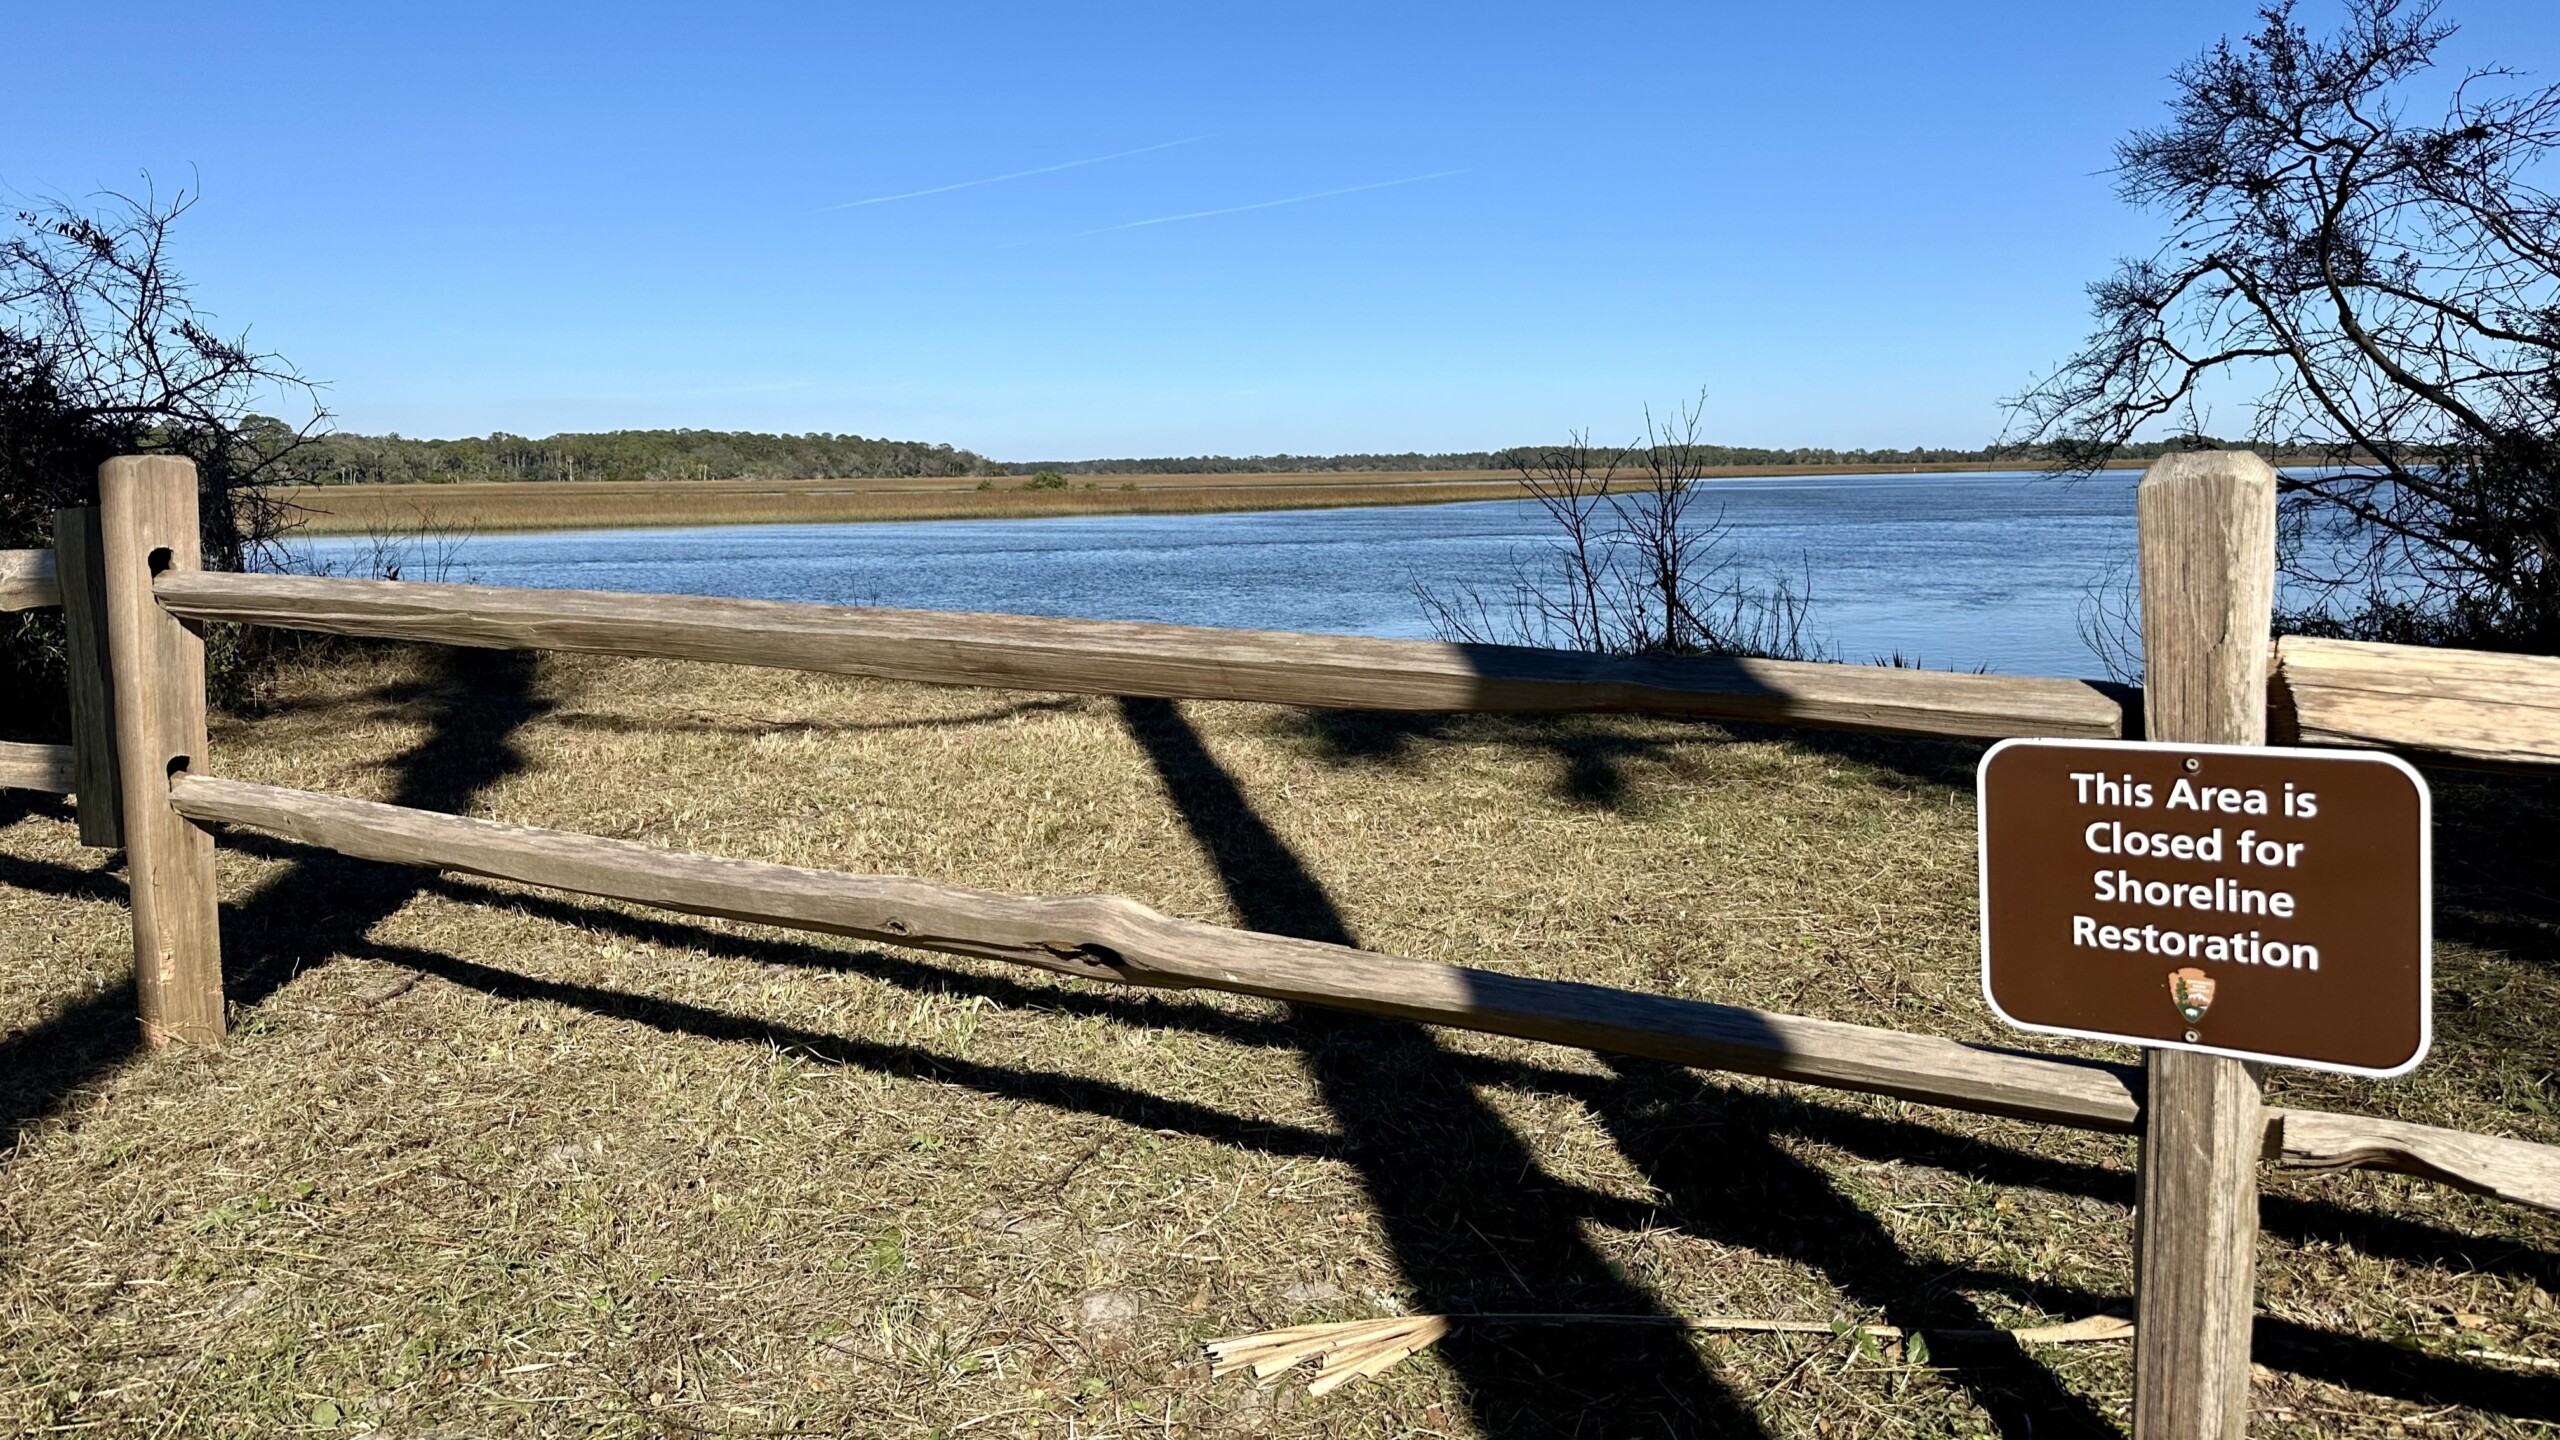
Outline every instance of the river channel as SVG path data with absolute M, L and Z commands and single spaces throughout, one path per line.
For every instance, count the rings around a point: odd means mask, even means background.
M 1521 565 L 1536 567 L 1554 532 L 1542 510 L 1524 499 L 1438 505 L 1244 513 L 607 530 L 469 536 L 450 555 L 407 554 L 403 575 L 499 585 L 641 591 L 1408 637 L 1433 633 L 1417 587 L 1451 594 L 1466 583 L 1497 587 Z M 1725 550 L 1746 575 L 1785 575 L 1812 592 L 1811 631 L 1831 658 L 1862 662 L 1895 655 L 1931 667 L 2077 676 L 2103 673 L 2079 634 L 2089 593 L 2127 573 L 2134 551 L 2134 474 L 2122 471 L 2075 482 L 2015 473 L 1808 477 L 1712 481 L 1702 511 L 1722 517 Z M 297 543 L 293 566 L 365 574 L 374 546 L 341 537 Z

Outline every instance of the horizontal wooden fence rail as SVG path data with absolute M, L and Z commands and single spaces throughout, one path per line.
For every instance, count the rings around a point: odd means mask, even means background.
M 2327 1112 L 2270 1108 L 2267 1113 L 2271 1134 L 2267 1152 L 2291 1169 L 2370 1168 L 2425 1177 L 2536 1208 L 2560 1211 L 2560 1147 L 2408 1122 Z
M 2560 760 L 2560 659 L 2289 636 L 2276 641 L 2271 677 L 2271 743 L 2395 747 L 2495 765 L 2547 765 Z
M 1971 675 L 1832 664 L 1710 658 L 1628 659 L 1529 649 L 1033 617 L 847 608 L 698 598 L 195 572 L 161 577 L 161 601 L 182 617 L 500 648 L 543 648 L 740 663 L 953 684 L 1388 710 L 1529 713 L 1636 711 L 1925 735 L 2113 738 L 2138 728 L 2138 690 L 2056 678 Z M 2389 748 L 2462 762 L 2537 767 L 2560 763 L 2560 659 L 2292 637 L 2276 641 L 2270 684 L 2272 743 Z M 0 551 L 0 610 L 59 604 L 53 550 Z M 22 756 L 0 770 L 0 787 L 52 789 L 49 780 L 20 786 L 5 776 L 53 772 Z
M 1079 978 L 1164 988 L 1203 988 L 1375 1014 L 2109 1132 L 2136 1131 L 2141 1116 L 2130 1067 L 1983 1047 L 1884 1029 L 1435 963 L 1165 917 L 1131 900 L 1103 895 L 1048 899 L 668 851 L 630 842 L 492 822 L 245 782 L 183 774 L 170 783 L 171 806 L 194 820 L 247 827 L 361 858 L 467 873 L 670 909 L 1022 964 Z M 2284 1163 L 2321 1168 L 2353 1166 L 2416 1173 L 2541 1208 L 2560 1210 L 2560 1148 L 2325 1112 L 2269 1112 L 2268 1154 Z
M 1161 988 L 1208 988 L 1482 1030 L 1718 1069 L 1776 1076 L 2090 1129 L 2132 1131 L 2139 1109 L 2120 1067 L 1982 1049 L 1942 1039 L 1567 982 L 1512 976 L 1171 918 L 1118 896 L 1032 898 L 947 886 L 910 878 L 858 875 L 662 850 L 637 843 L 498 823 L 243 782 L 185 775 L 171 784 L 172 807 L 195 820 L 242 825 L 362 858 L 470 873 L 677 910 L 1016 963 L 1077 977 Z
M 2117 738 L 2140 730 L 2137 689 L 2050 677 L 1978 675 L 1841 664 L 1699 657 L 1625 658 L 1510 647 L 1004 615 L 841 607 L 695 597 L 193 572 L 160 577 L 161 603 L 183 617 L 482 647 L 547 649 L 733 663 L 948 684 L 1398 711 L 1525 713 L 1628 711 L 1946 737 Z M 2392 748 L 2430 757 L 2505 765 L 2560 764 L 2560 660 L 2298 638 L 2277 642 L 2271 681 L 2271 742 Z
M 1512 647 L 1020 616 L 855 608 L 696 597 L 201 572 L 163 575 L 155 587 L 164 607 L 183 617 L 472 646 L 561 650 L 721 662 L 949 684 L 1097 694 L 1254 701 L 1309 707 L 1432 712 L 1539 713 L 1634 711 L 1923 735 L 2113 738 L 2127 734 L 2126 691 L 2070 679 L 1962 674 L 1851 665 L 1716 658 L 1625 658 Z
M 61 593 L 56 573 L 55 555 L 51 549 L 0 550 L 0 612 L 5 612 L 57 606 L 61 603 Z
M 75 789 L 74 750 L 68 746 L 0 741 L 0 789 L 17 789 L 63 794 L 73 793 Z

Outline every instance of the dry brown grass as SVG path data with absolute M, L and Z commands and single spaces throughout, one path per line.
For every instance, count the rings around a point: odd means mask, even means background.
M 2129 1142 L 1222 997 L 1092 990 L 1046 976 L 371 867 L 234 835 L 221 860 L 236 1039 L 219 1057 L 134 1055 L 120 883 L 51 802 L 0 811 L 0 1096 L 16 1144 L 0 1174 L 0 1430 L 243 1436 L 330 1427 L 389 1435 L 1565 1435 L 2048 1436 L 2119 1419 L 2128 1381 L 2121 1345 L 2013 1354 L 1951 1345 L 1919 1364 L 1821 1337 L 1480 1329 L 1325 1399 L 1204 1376 L 1200 1341 L 1294 1322 L 1435 1309 L 1711 1313 L 1959 1328 L 2079 1318 L 2127 1296 Z M 1174 912 L 1425 956 L 1996 1040 L 1972 978 L 1970 750 L 1654 722 L 1402 719 L 988 693 L 653 663 L 377 651 L 288 675 L 259 715 L 219 722 L 222 773 L 710 851 L 1039 892 L 1119 891 Z M 2560 1357 L 2560 1222 L 2395 1176 L 2271 1176 L 2257 1434 L 2534 1434 L 2560 1415 L 2560 1380 L 2465 1350 Z M 2555 1141 L 2550 790 L 2528 782 L 2438 777 L 2445 907 L 2439 1058 L 2398 1084 L 2278 1078 L 2279 1095 Z
M 1194 513 L 1429 504 L 1514 497 L 1519 485 L 1510 471 L 1078 476 L 1067 490 L 1023 490 L 1021 477 L 998 478 L 983 492 L 976 477 L 789 481 L 551 482 L 280 487 L 275 493 L 296 508 L 306 535 L 409 533 L 424 529 L 460 532 L 739 524 L 1038 517 L 1081 514 Z M 1943 472 L 1981 469 L 1968 463 L 1878 467 L 1716 467 L 1710 477 Z
M 286 487 L 276 492 L 296 508 L 305 534 L 407 533 L 422 530 L 489 532 L 590 528 L 1034 517 L 1126 513 L 1211 513 L 1274 509 L 1376 506 L 1506 498 L 1518 488 L 1508 476 L 1438 473 L 1426 476 L 1379 475 L 1081 477 L 1066 490 L 1024 490 L 1020 478 L 997 478 L 994 489 L 979 491 L 977 478 L 896 480 L 592 482 Z

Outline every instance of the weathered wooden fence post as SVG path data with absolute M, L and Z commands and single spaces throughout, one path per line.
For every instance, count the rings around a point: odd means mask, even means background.
M 2259 1081 L 2239 1060 L 2154 1049 L 2146 1054 L 2147 1084 L 2136 1239 L 2137 1330 L 2134 1361 L 2135 1440 L 2221 1440 L 2244 1435 L 2248 1418 L 2259 1161 L 2264 1132 Z M 2147 739 L 2234 745 L 2264 744 L 2274 573 L 2275 472 L 2246 452 L 2196 452 L 2166 456 L 2149 468 L 2138 487 Z
M 97 506 L 57 509 L 55 524 L 55 548 L 65 630 L 67 682 L 74 755 L 74 789 L 79 836 L 83 845 L 111 849 L 122 846 L 122 800 L 115 737 L 112 677 L 109 670 L 102 530 Z
M 149 1043 L 220 1046 L 225 1024 L 212 836 L 169 804 L 169 780 L 181 771 L 203 769 L 207 753 L 206 652 L 200 631 L 166 612 L 153 593 L 153 578 L 161 572 L 195 570 L 201 566 L 196 470 L 191 462 L 173 457 L 121 457 L 105 463 L 100 474 L 101 557 L 108 651 L 141 1025 Z

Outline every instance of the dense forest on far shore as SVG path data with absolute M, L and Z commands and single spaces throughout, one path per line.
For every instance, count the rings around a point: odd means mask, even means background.
M 334 433 L 309 439 L 264 474 L 264 480 L 288 484 L 570 481 L 796 480 L 970 476 L 1202 474 L 1411 472 L 1509 470 L 1541 453 L 1543 446 L 1472 452 L 1124 458 L 1003 462 L 952 445 L 819 433 L 792 435 L 678 429 L 559 434 L 537 439 L 497 432 L 485 437 L 431 439 Z M 2014 448 L 1794 449 L 1706 445 L 1692 457 L 1699 466 L 1890 466 L 1959 463 L 2033 465 L 2034 458 Z M 2125 458 L 2146 459 L 2190 441 L 2127 446 Z
M 428 439 L 336 433 L 320 436 L 298 446 L 263 477 L 285 484 L 434 483 L 510 481 L 663 481 L 745 479 L 836 479 L 959 476 L 996 473 L 986 457 L 948 445 L 820 433 L 789 435 L 683 429 L 567 433 L 536 439 L 499 432 L 483 437 Z

